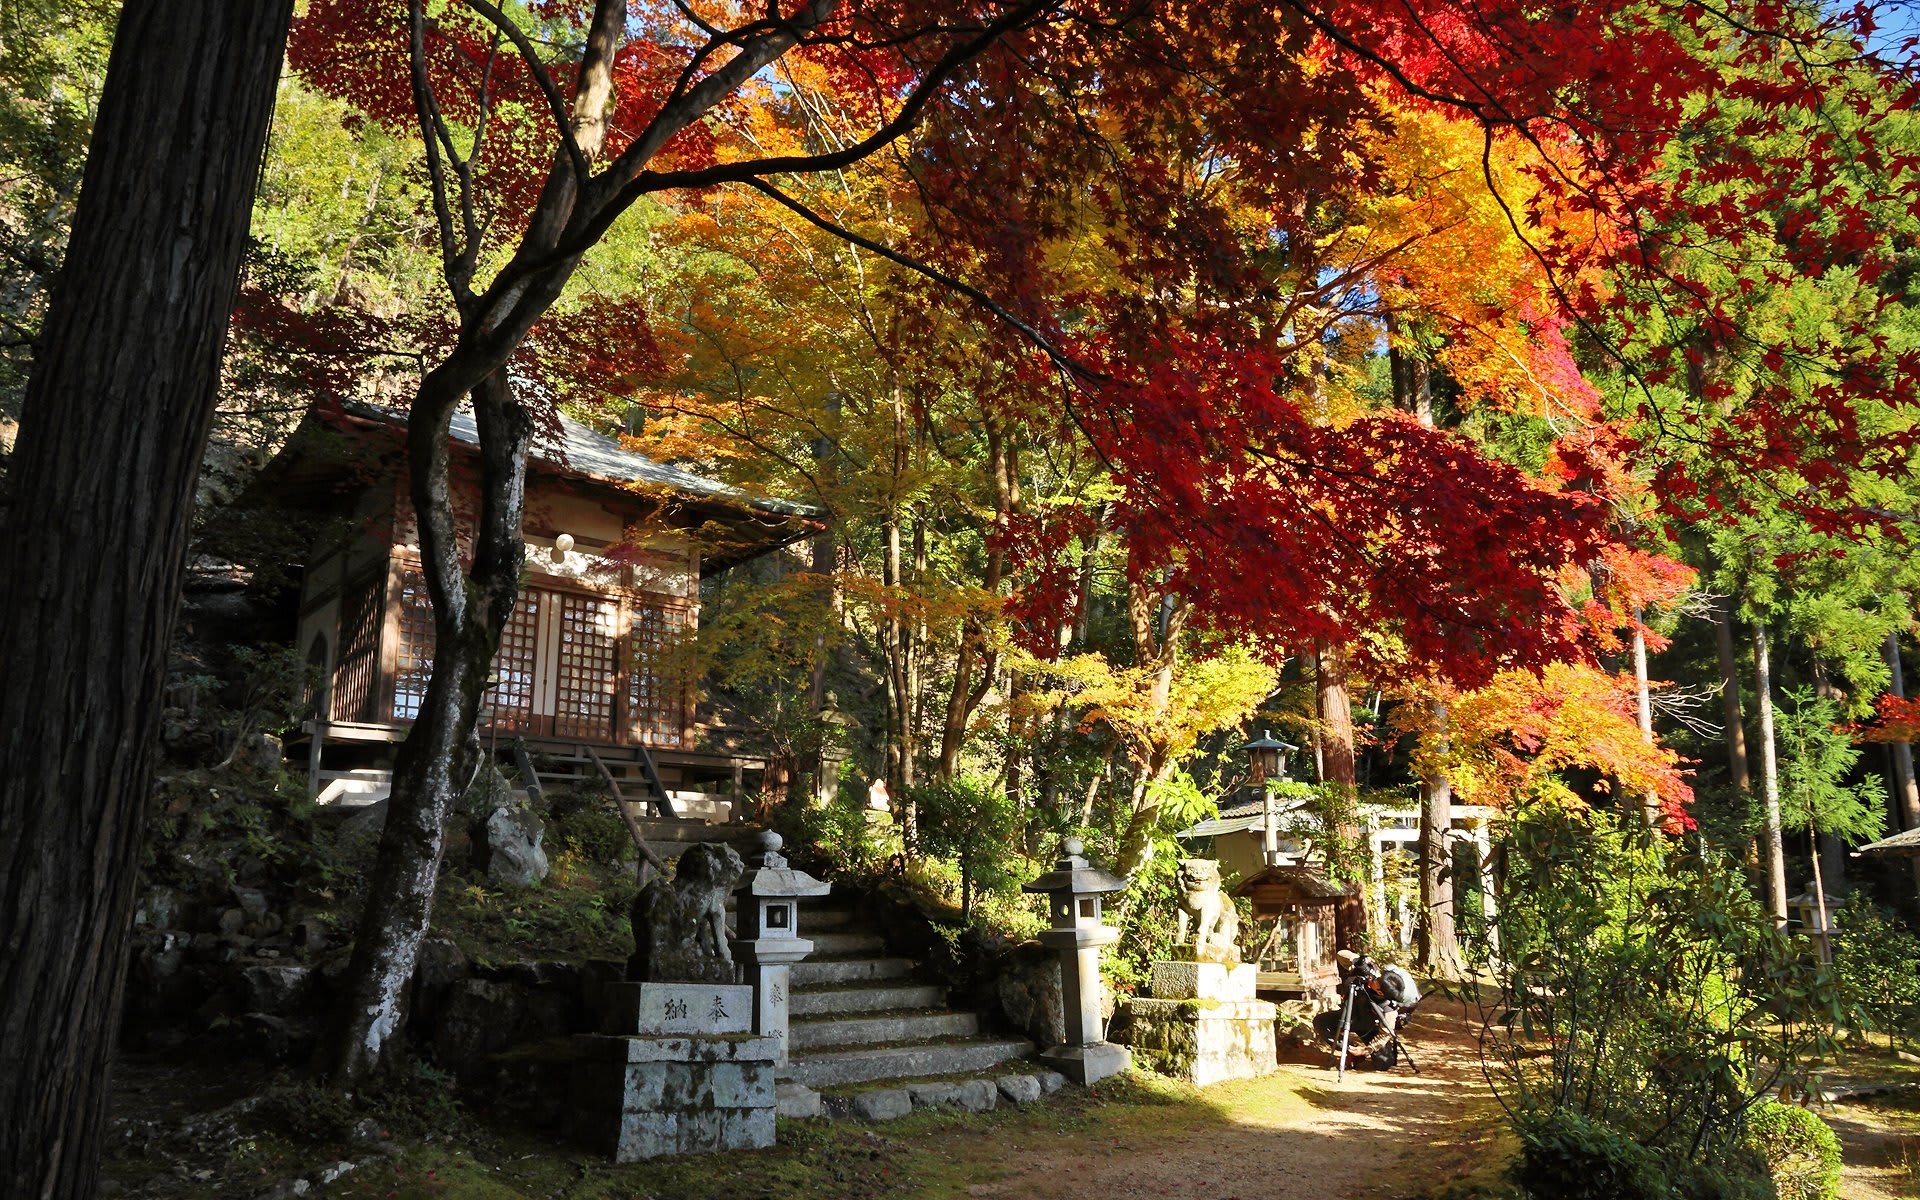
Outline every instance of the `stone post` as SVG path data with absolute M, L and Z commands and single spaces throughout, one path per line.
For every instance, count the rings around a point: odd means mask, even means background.
M 1040 1055 L 1041 1061 L 1083 1086 L 1127 1069 L 1132 1059 L 1127 1049 L 1105 1041 L 1101 1002 L 1100 950 L 1118 941 L 1120 931 L 1101 922 L 1101 895 L 1125 889 L 1126 881 L 1088 865 L 1081 840 L 1070 837 L 1062 846 L 1063 854 L 1053 870 L 1024 886 L 1025 892 L 1047 894 L 1052 927 L 1039 933 L 1039 941 L 1060 956 L 1065 1041 Z

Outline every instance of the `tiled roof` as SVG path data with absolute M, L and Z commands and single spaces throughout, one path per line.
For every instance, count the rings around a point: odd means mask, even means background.
M 1913 857 L 1920 856 L 1920 828 L 1902 832 L 1858 848 L 1857 854 L 1882 854 L 1899 857 Z
M 675 466 L 660 463 L 562 413 L 558 440 L 547 434 L 536 435 L 530 456 L 556 470 L 612 482 L 656 485 L 686 494 L 782 516 L 824 518 L 824 510 L 803 503 L 755 494 Z M 453 414 L 449 429 L 452 439 L 467 446 L 479 446 L 479 433 L 473 412 L 463 408 Z M 404 413 L 351 400 L 344 406 L 352 415 L 404 426 Z

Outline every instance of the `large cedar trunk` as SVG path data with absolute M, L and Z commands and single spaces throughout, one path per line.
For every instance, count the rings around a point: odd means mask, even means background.
M 1459 964 L 1450 843 L 1452 794 L 1450 778 L 1437 769 L 1422 779 L 1419 834 L 1420 908 L 1416 940 L 1422 964 L 1432 972 L 1453 973 Z M 1430 365 L 1416 353 L 1408 354 L 1396 347 L 1389 350 L 1389 364 L 1397 406 L 1414 414 L 1422 427 L 1435 428 Z M 1444 702 L 1432 701 L 1429 718 L 1438 749 L 1443 753 L 1447 742 L 1448 713 Z M 1399 329 L 1390 315 L 1390 329 Z
M 1716 601 L 1712 608 L 1712 618 L 1715 628 L 1716 648 L 1721 677 L 1721 697 L 1730 783 L 1737 792 L 1743 796 L 1751 792 L 1749 760 L 1746 746 L 1741 701 L 1741 685 L 1729 611 L 1730 601 Z
M 129 0 L 120 20 L 66 259 L 54 291 L 7 481 L 9 497 L 0 543 L 0 823 L 0 1145 L 0 1194 L 40 1199 L 94 1195 L 112 1041 L 118 1019 L 168 647 L 176 613 L 197 474 L 214 411 L 223 347 L 293 3 Z
M 1341 812 L 1349 812 L 1357 797 L 1356 759 L 1348 673 L 1344 649 L 1335 643 L 1319 642 L 1315 651 L 1316 701 L 1321 747 L 1322 783 L 1340 790 L 1343 800 Z M 1343 820 L 1333 832 L 1356 864 L 1369 864 L 1371 847 L 1366 844 L 1366 833 L 1354 820 Z M 1354 906 L 1354 936 L 1364 935 L 1371 918 L 1365 903 Z
M 1178 642 L 1194 607 L 1169 594 L 1157 592 L 1139 580 L 1128 581 L 1128 612 L 1136 665 L 1153 667 L 1146 696 L 1150 712 L 1165 713 L 1171 701 L 1171 686 L 1178 655 Z M 1160 801 L 1152 795 L 1150 785 L 1167 780 L 1177 764 L 1163 743 L 1149 746 L 1133 782 L 1129 811 L 1122 825 L 1115 852 L 1116 869 L 1122 876 L 1131 876 L 1149 861 L 1153 852 L 1152 836 L 1159 816 Z
M 1351 795 L 1357 785 L 1355 748 L 1347 667 L 1343 649 L 1332 643 L 1320 642 L 1316 654 L 1316 700 L 1322 737 L 1324 782 L 1342 787 Z M 1343 838 L 1357 839 L 1360 832 L 1357 826 L 1345 826 L 1339 832 Z

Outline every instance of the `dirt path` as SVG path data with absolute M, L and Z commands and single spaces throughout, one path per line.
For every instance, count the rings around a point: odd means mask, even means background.
M 1843 1173 L 1840 1191 L 1841 1200 L 1895 1200 L 1920 1194 L 1915 1185 L 1916 1169 L 1920 1169 L 1920 1115 L 1910 1110 L 1889 1108 L 1873 1104 L 1844 1105 L 1822 1115 L 1840 1137 L 1843 1153 Z
M 1157 1200 L 1167 1196 L 1187 1200 L 1402 1200 L 1497 1161 L 1494 1118 L 1464 1022 L 1452 1013 L 1422 1011 L 1407 1038 L 1424 1071 L 1350 1072 L 1340 1084 L 1323 1056 L 1265 1077 L 1202 1089 L 1144 1078 L 1039 1104 L 978 1114 L 935 1110 L 881 1126 L 807 1121 L 783 1132 L 780 1147 L 756 1154 L 672 1159 L 622 1166 L 588 1155 L 550 1131 L 466 1122 L 428 1137 L 408 1136 L 376 1159 L 347 1147 L 263 1133 L 229 1101 L 263 1080 L 223 1081 L 220 1072 L 127 1062 L 115 1079 L 124 1136 L 108 1175 L 126 1200 L 257 1200 L 276 1185 L 339 1159 L 364 1162 L 337 1182 L 310 1191 L 329 1200 L 817 1200 Z
M 1477 1166 L 1491 1129 L 1479 1067 L 1458 1021 L 1424 1015 L 1408 1039 L 1423 1071 L 1417 1076 L 1403 1066 L 1389 1073 L 1351 1072 L 1337 1085 L 1332 1070 L 1317 1064 L 1287 1066 L 1274 1076 L 1195 1091 L 1186 1105 L 1126 1112 L 1074 1138 L 1047 1137 L 993 1148 L 998 1165 L 980 1164 L 992 1177 L 966 1187 L 968 1196 L 1006 1200 L 1125 1200 L 1168 1196 L 1252 1200 L 1285 1195 L 1290 1200 L 1348 1200 L 1407 1197 Z

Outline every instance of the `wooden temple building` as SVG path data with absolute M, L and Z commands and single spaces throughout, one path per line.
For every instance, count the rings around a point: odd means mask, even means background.
M 700 799 L 738 790 L 766 765 L 763 759 L 702 745 L 694 716 L 691 639 L 698 625 L 701 578 L 810 535 L 821 526 L 817 510 L 747 493 L 652 459 L 563 416 L 556 430 L 535 439 L 527 479 L 525 568 L 516 609 L 494 661 L 480 732 L 497 746 L 518 739 L 564 781 L 615 774 L 654 782 L 700 811 Z M 420 708 L 433 664 L 434 630 L 405 479 L 402 416 L 370 405 L 312 411 L 256 485 L 285 506 L 337 516 L 308 557 L 299 596 L 297 642 L 321 686 L 306 730 L 310 781 L 322 802 L 368 803 L 384 795 L 385 764 Z M 471 414 L 460 412 L 451 421 L 457 512 L 466 528 L 476 499 L 470 482 L 479 435 Z

